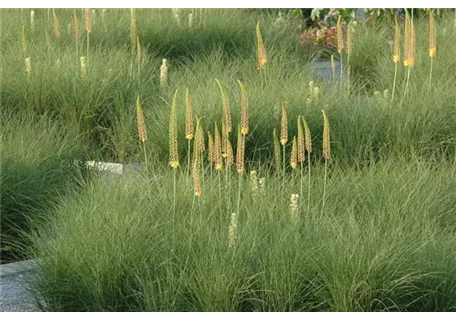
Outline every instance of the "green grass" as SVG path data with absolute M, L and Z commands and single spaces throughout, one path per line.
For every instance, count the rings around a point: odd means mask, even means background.
M 13 259 L 24 258 L 22 233 L 29 229 L 28 219 L 34 216 L 45 216 L 45 210 L 50 208 L 51 204 L 56 202 L 58 196 L 66 193 L 75 186 L 79 171 L 73 162 L 84 159 L 84 148 L 78 144 L 77 137 L 72 135 L 71 131 L 65 129 L 45 116 L 11 116 L 2 112 L 1 146 L 2 164 L 0 179 L 1 183 L 1 199 L 0 203 L 1 215 L 1 257 L 3 262 Z
M 191 183 L 182 171 L 178 176 L 177 220 L 172 224 L 172 173 L 168 171 L 149 181 L 140 176 L 125 176 L 115 180 L 101 178 L 88 184 L 85 191 L 77 197 L 65 198 L 34 238 L 41 269 L 37 275 L 36 290 L 42 294 L 48 310 L 121 311 L 132 310 L 155 311 L 357 311 L 392 310 L 449 311 L 455 309 L 456 265 L 454 229 L 455 219 L 454 171 L 443 167 L 435 169 L 426 164 L 389 162 L 360 170 L 333 168 L 330 173 L 325 210 L 321 212 L 323 166 L 315 167 L 312 182 L 310 212 L 304 199 L 299 200 L 299 218 L 295 224 L 291 219 L 288 207 L 290 194 L 299 191 L 299 178 L 297 174 L 281 188 L 281 178 L 276 178 L 263 167 L 258 168 L 259 176 L 266 177 L 265 195 L 252 193 L 247 178 L 242 189 L 235 248 L 228 248 L 228 230 L 231 212 L 236 206 L 236 175 L 229 179 L 232 203 L 220 202 L 218 195 L 218 179 L 205 178 L 204 196 L 194 202 Z M 228 192 L 227 184 L 222 182 L 222 193 Z
M 275 11 L 231 9 L 180 10 L 180 27 L 169 10 L 136 10 L 138 35 L 143 49 L 143 60 L 139 69 L 130 40 L 130 10 L 96 10 L 90 41 L 88 77 L 82 80 L 79 57 L 87 52 L 82 10 L 76 10 L 81 30 L 78 53 L 69 33 L 72 10 L 56 9 L 62 27 L 60 40 L 53 36 L 52 11 L 36 9 L 35 27 L 32 33 L 28 10 L 1 10 L 2 146 L 2 237 L 14 222 L 20 241 L 15 243 L 23 257 L 38 258 L 40 267 L 30 285 L 47 311 L 455 311 L 456 273 L 455 239 L 456 102 L 454 65 L 453 12 L 437 20 L 438 52 L 434 64 L 432 88 L 428 84 L 430 63 L 427 47 L 427 20 L 415 20 L 417 39 L 417 62 L 411 73 L 409 94 L 404 98 L 405 68 L 399 64 L 395 100 L 391 101 L 394 65 L 388 40 L 392 40 L 394 23 L 386 19 L 373 25 L 358 23 L 353 36 L 350 92 L 317 75 L 310 62 L 328 53 L 309 53 L 299 46 L 299 20 L 286 10 L 282 20 Z M 228 248 L 228 231 L 231 214 L 237 210 L 238 177 L 233 168 L 219 173 L 204 161 L 203 196 L 194 198 L 191 180 L 187 177 L 184 96 L 188 87 L 195 116 L 201 118 L 203 131 L 213 130 L 215 120 L 221 129 L 222 103 L 216 78 L 227 88 L 234 128 L 240 120 L 241 96 L 237 79 L 245 85 L 249 102 L 250 126 L 246 141 L 246 171 L 255 170 L 267 180 L 264 195 L 252 192 L 248 175 L 241 176 L 241 198 L 235 248 Z M 280 130 L 281 105 L 286 100 L 290 142 L 297 132 L 296 119 L 304 114 L 312 134 L 313 150 L 302 175 L 288 166 L 291 143 L 287 145 L 285 178 L 273 168 L 272 129 Z M 64 168 L 60 165 L 76 158 L 125 163 L 143 162 L 144 150 L 138 138 L 135 100 L 139 94 L 149 135 L 145 145 L 148 162 L 147 171 L 121 177 L 89 176 L 76 167 Z M 178 135 L 181 167 L 177 171 L 176 209 L 174 213 L 173 171 L 167 166 L 169 121 L 172 98 L 178 88 Z M 322 108 L 328 116 L 331 136 L 331 153 L 323 210 Z M 269 62 L 261 75 L 257 69 L 255 27 L 259 20 Z M 300 193 L 301 178 L 303 187 L 296 223 L 290 219 L 289 204 L 291 193 Z M 165 57 L 170 65 L 168 87 L 160 88 L 160 64 Z M 26 56 L 21 45 L 21 12 L 27 36 Z M 29 80 L 25 73 L 25 56 L 31 57 L 33 71 Z M 320 90 L 309 105 L 309 82 Z M 53 42 L 47 49 L 44 34 L 46 26 Z M 188 13 L 193 13 L 193 27 L 188 27 Z M 307 165 L 311 165 L 312 175 L 308 186 Z M 236 147 L 236 134 L 230 134 L 231 144 Z M 310 187 L 310 204 L 306 198 Z

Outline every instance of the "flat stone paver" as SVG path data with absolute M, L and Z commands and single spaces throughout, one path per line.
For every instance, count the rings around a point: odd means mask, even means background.
M 24 286 L 26 278 L 30 276 L 30 272 L 24 271 L 25 272 L 11 273 L 0 277 L 0 312 L 39 312 L 40 310 L 36 307 L 34 303 L 34 299 L 29 291 Z

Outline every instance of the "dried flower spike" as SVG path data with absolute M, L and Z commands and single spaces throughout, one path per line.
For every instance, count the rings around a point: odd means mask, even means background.
M 287 143 L 288 139 L 288 132 L 287 119 L 286 102 L 283 102 L 282 105 L 282 112 L 281 125 L 280 142 L 283 146 L 284 145 Z
M 148 139 L 147 138 L 147 130 L 143 114 L 143 112 L 139 96 L 138 94 L 136 101 L 137 124 L 138 126 L 138 133 L 140 141 L 143 142 Z
M 244 165 L 244 158 L 245 148 L 244 137 L 241 132 L 240 125 L 238 125 L 238 132 L 236 156 L 236 169 L 239 174 L 243 174 L 245 170 Z
M 189 88 L 188 87 L 186 91 L 185 104 L 185 120 L 186 125 L 185 130 L 185 138 L 188 140 L 192 140 L 194 136 L 194 131 L 193 120 L 192 109 L 189 92 Z
M 74 12 L 72 16 L 71 28 L 72 32 L 72 40 L 76 42 L 77 41 L 78 41 L 80 37 L 79 22 L 79 21 L 76 15 L 76 12 Z
M 54 29 L 54 34 L 56 38 L 60 38 L 61 34 L 60 27 L 60 21 L 54 10 L 53 11 Z
M 218 79 L 215 79 L 219 88 L 221 96 L 222 102 L 223 118 L 222 120 L 226 127 L 225 128 L 226 130 L 229 135 L 232 131 L 232 123 L 230 107 L 229 103 L 228 96 L 226 89 L 221 83 Z
M 400 25 L 397 16 L 395 16 L 395 33 L 393 51 L 393 60 L 396 65 L 400 60 L 400 53 L 401 55 L 400 48 Z
M 142 61 L 142 49 L 141 44 L 139 38 L 139 36 L 137 36 L 136 41 L 136 55 L 137 61 L 140 65 Z
M 137 34 L 137 25 L 135 9 L 130 9 L 130 39 L 132 46 L 135 46 Z
M 221 140 L 219 131 L 217 125 L 216 121 L 215 123 L 214 140 L 214 150 L 213 159 L 216 171 L 217 170 L 222 170 L 223 168 L 222 156 L 221 151 Z
M 85 9 L 85 29 L 88 33 L 92 32 L 92 11 L 89 9 Z
M 303 129 L 302 127 L 301 116 L 298 116 L 297 126 L 298 126 L 297 148 L 297 160 L 300 164 L 301 163 L 305 161 L 305 139 Z
M 172 168 L 176 169 L 179 165 L 178 144 L 178 135 L 177 112 L 177 100 L 178 90 L 177 88 L 174 94 L 172 105 L 170 117 L 169 136 L 169 164 Z
M 341 53 L 344 48 L 343 33 L 341 18 L 343 17 L 339 15 L 337 22 L 336 32 L 337 38 L 337 50 L 339 54 Z
M 280 146 L 278 138 L 276 133 L 276 129 L 274 129 L 273 132 L 273 137 L 274 155 L 274 162 L 277 170 L 280 170 L 281 166 L 281 161 Z
M 312 143 L 310 130 L 308 125 L 304 117 L 305 116 L 302 116 L 302 120 L 304 125 L 305 145 L 305 149 L 309 154 L 312 150 Z
M 162 63 L 160 69 L 160 86 L 164 88 L 167 87 L 168 75 L 168 64 L 167 59 L 162 59 Z
M 34 32 L 35 28 L 35 12 L 36 11 L 32 10 L 30 12 L 30 21 L 31 31 Z
M 247 135 L 249 131 L 249 115 L 248 102 L 247 93 L 244 85 L 243 85 L 241 81 L 237 80 L 239 84 L 241 92 L 241 132 L 243 135 Z
M 234 158 L 232 145 L 230 140 L 227 136 L 226 143 L 226 159 L 225 161 L 226 165 L 231 166 L 232 166 L 234 162 Z
M 200 119 L 199 118 L 195 118 L 197 119 L 197 128 L 195 132 L 195 143 L 199 145 L 198 146 L 200 154 L 204 152 L 206 149 L 205 145 L 205 141 L 203 132 Z
M 352 21 L 350 21 L 347 26 L 347 31 L 346 44 L 346 48 L 347 56 L 351 56 L 353 44 L 352 35 L 353 30 L 352 29 Z
M 296 169 L 298 165 L 297 154 L 298 156 L 297 149 L 297 141 L 296 136 L 294 136 L 292 141 L 292 145 L 290 161 L 290 166 L 294 169 Z
M 193 162 L 192 175 L 194 188 L 194 192 L 195 196 L 202 196 L 203 193 L 200 181 L 200 163 L 201 159 L 200 155 L 202 151 L 201 145 L 205 143 L 200 141 L 203 137 L 202 130 L 199 118 L 196 118 L 196 126 L 195 141 L 193 149 Z
M 208 162 L 211 163 L 214 161 L 214 143 L 212 135 L 209 131 L 208 134 Z
M 266 51 L 264 46 L 260 28 L 260 24 L 258 20 L 256 27 L 257 47 L 257 69 L 259 70 L 263 70 L 264 66 L 267 62 L 267 58 Z
M 329 123 L 326 115 L 324 111 L 322 110 L 324 124 L 323 122 L 323 156 L 325 160 L 330 160 L 330 138 Z
M 431 57 L 435 57 L 437 52 L 436 49 L 436 33 L 435 22 L 434 17 L 432 11 L 429 14 L 429 56 Z

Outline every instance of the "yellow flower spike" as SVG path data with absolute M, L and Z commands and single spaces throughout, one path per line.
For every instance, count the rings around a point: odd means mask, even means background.
M 175 91 L 171 108 L 170 120 L 169 131 L 169 165 L 175 169 L 179 167 L 178 142 L 178 137 L 177 114 L 177 105 L 178 89 Z

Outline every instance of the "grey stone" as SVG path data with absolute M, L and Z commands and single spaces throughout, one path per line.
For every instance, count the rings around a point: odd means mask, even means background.
M 23 272 L 12 273 L 0 277 L 0 311 L 5 312 L 39 312 L 39 310 L 34 302 L 34 298 L 30 290 L 27 289 L 28 279 L 32 275 L 28 270 Z

